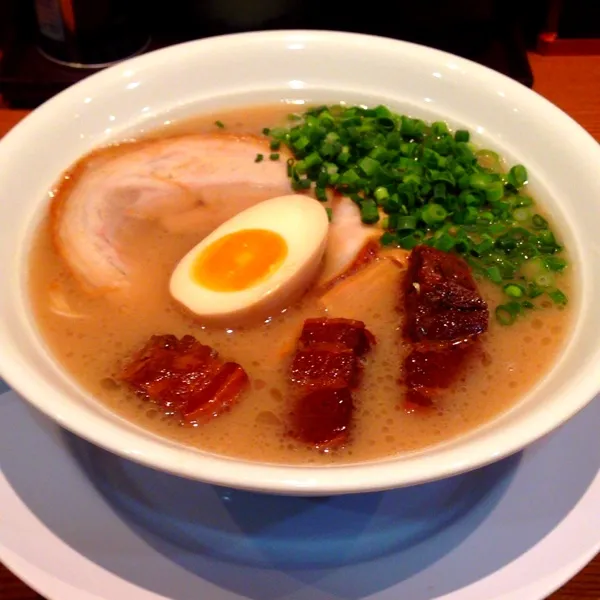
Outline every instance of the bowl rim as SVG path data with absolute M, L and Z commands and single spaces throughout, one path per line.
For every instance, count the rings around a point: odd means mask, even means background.
M 456 456 L 445 461 L 431 461 L 426 471 L 411 468 L 406 471 L 407 461 L 420 453 L 371 462 L 324 466 L 307 466 L 258 463 L 204 453 L 177 445 L 161 438 L 145 439 L 130 428 L 106 422 L 98 429 L 70 414 L 57 414 L 46 401 L 41 387 L 35 379 L 19 375 L 22 366 L 6 350 L 3 344 L 0 348 L 0 372 L 8 384 L 33 405 L 68 430 L 89 441 L 112 452 L 150 467 L 188 478 L 219 485 L 264 492 L 299 495 L 316 495 L 364 492 L 417 484 L 459 474 L 494 462 L 512 454 L 542 437 L 577 413 L 600 391 L 600 384 L 588 365 L 585 376 L 571 383 L 569 390 L 575 398 L 574 402 L 566 403 L 551 425 L 524 430 L 519 424 L 508 425 L 516 434 L 502 444 L 501 449 L 458 460 Z M 352 45 L 358 42 L 379 45 L 384 49 L 396 49 L 399 54 L 418 54 L 433 61 L 450 59 L 476 76 L 500 82 L 517 100 L 534 105 L 547 118 L 567 129 L 581 150 L 591 155 L 600 165 L 600 146 L 575 120 L 537 93 L 504 75 L 464 58 L 421 45 L 372 35 L 320 30 L 273 30 L 223 35 L 185 42 L 128 59 L 90 76 L 52 98 L 21 121 L 0 141 L 0 163 L 8 148 L 21 143 L 36 127 L 38 117 L 67 107 L 72 96 L 85 90 L 98 89 L 105 82 L 109 82 L 125 67 L 142 69 L 151 66 L 157 58 L 174 59 L 191 48 L 209 56 L 211 50 L 252 40 L 275 44 L 287 39 L 300 40 L 313 44 L 337 42 Z M 351 472 L 359 470 L 364 476 L 360 478 L 353 477 Z M 111 427 L 116 435 L 106 435 L 106 427 Z M 206 468 L 198 468 L 199 456 Z M 395 473 L 389 468 L 393 464 L 398 465 Z M 483 448 L 476 441 L 472 449 Z

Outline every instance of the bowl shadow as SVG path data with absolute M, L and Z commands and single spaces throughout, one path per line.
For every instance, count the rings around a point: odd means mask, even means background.
M 444 595 L 491 574 L 535 545 L 575 506 L 598 472 L 598 457 L 590 457 L 585 445 L 596 433 L 590 407 L 558 431 L 529 450 L 479 470 L 434 483 L 378 493 L 312 498 L 302 498 L 250 493 L 186 480 L 138 465 L 100 449 L 59 428 L 35 410 L 21 405 L 11 418 L 0 402 L 3 417 L 18 421 L 0 439 L 3 474 L 18 495 L 47 527 L 77 552 L 124 579 L 174 600 L 197 599 L 197 591 L 134 564 L 136 560 L 124 560 L 119 548 L 108 554 L 95 545 L 82 520 L 87 510 L 77 504 L 79 495 L 70 493 L 68 478 L 51 476 L 38 453 L 61 452 L 71 474 L 78 470 L 91 499 L 105 503 L 140 542 L 187 572 L 239 596 L 256 600 L 322 600 L 334 598 L 356 600 L 378 593 L 402 582 L 411 600 L 423 600 Z M 527 482 L 520 481 L 523 463 L 544 453 L 553 455 L 552 464 L 561 477 L 549 477 L 547 459 L 539 473 L 527 473 Z M 492 537 L 481 547 L 477 529 L 496 512 L 507 511 L 506 526 L 491 532 Z M 522 501 L 503 509 L 503 498 L 517 485 L 523 487 Z M 541 488 L 548 502 L 541 508 L 526 487 Z M 19 452 L 24 439 L 35 441 L 31 452 Z M 523 534 L 503 541 L 502 537 L 517 526 Z M 426 580 L 435 577 L 435 595 Z M 443 576 L 434 577 L 436 569 L 443 571 Z M 551 491 L 560 485 L 560 494 Z
M 436 534 L 480 504 L 492 508 L 508 484 L 519 460 L 517 456 L 475 472 L 423 485 L 383 492 L 321 497 L 297 497 L 255 493 L 199 483 L 156 471 L 120 458 L 66 433 L 65 440 L 89 480 L 119 515 L 158 549 L 164 541 L 182 550 L 252 567 L 299 570 L 314 568 L 334 568 L 374 559 L 382 555 L 403 551 Z

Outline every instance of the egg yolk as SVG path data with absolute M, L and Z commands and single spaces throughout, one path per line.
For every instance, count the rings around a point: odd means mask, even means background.
M 260 229 L 250 229 L 231 233 L 215 241 L 204 250 L 194 262 L 192 266 L 192 279 L 204 287 L 218 292 L 233 292 L 248 289 L 266 278 L 278 268 L 287 256 L 288 250 L 285 239 L 280 235 L 272 231 Z

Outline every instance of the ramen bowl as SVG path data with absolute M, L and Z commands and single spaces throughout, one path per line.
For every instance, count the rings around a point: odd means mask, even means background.
M 272 31 L 217 37 L 178 45 L 122 62 L 67 89 L 30 114 L 0 142 L 0 254 L 4 275 L 0 307 L 0 373 L 23 398 L 65 428 L 96 445 L 153 468 L 195 480 L 249 490 L 292 495 L 319 495 L 363 492 L 411 485 L 455 475 L 490 463 L 517 452 L 561 425 L 591 401 L 600 388 L 600 313 L 595 306 L 600 295 L 600 147 L 576 122 L 537 94 L 505 76 L 462 58 L 421 46 L 387 39 L 346 33 L 313 31 Z M 428 120 L 444 119 L 454 127 L 465 128 L 510 161 L 527 164 L 531 183 L 560 228 L 573 260 L 576 291 L 571 303 L 574 316 L 566 345 L 550 371 L 512 408 L 485 425 L 449 441 L 412 454 L 356 464 L 317 466 L 292 466 L 261 463 L 223 457 L 193 449 L 154 435 L 112 413 L 76 384 L 51 356 L 35 325 L 28 300 L 26 263 L 33 231 L 48 201 L 48 191 L 61 173 L 81 155 L 94 148 L 191 115 L 252 104 L 284 100 L 294 103 L 344 102 L 388 106 Z

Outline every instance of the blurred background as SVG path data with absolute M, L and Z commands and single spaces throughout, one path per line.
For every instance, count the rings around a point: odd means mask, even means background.
M 69 85 L 104 67 L 124 58 L 183 41 L 233 32 L 286 28 L 331 29 L 375 34 L 422 43 L 466 57 L 496 69 L 529 86 L 534 82 L 526 52 L 535 49 L 542 53 L 600 53 L 600 2 L 588 0 L 433 0 L 355 3 L 337 0 L 156 0 L 152 3 L 141 0 L 0 0 L 0 92 L 6 105 L 15 108 L 33 108 Z

